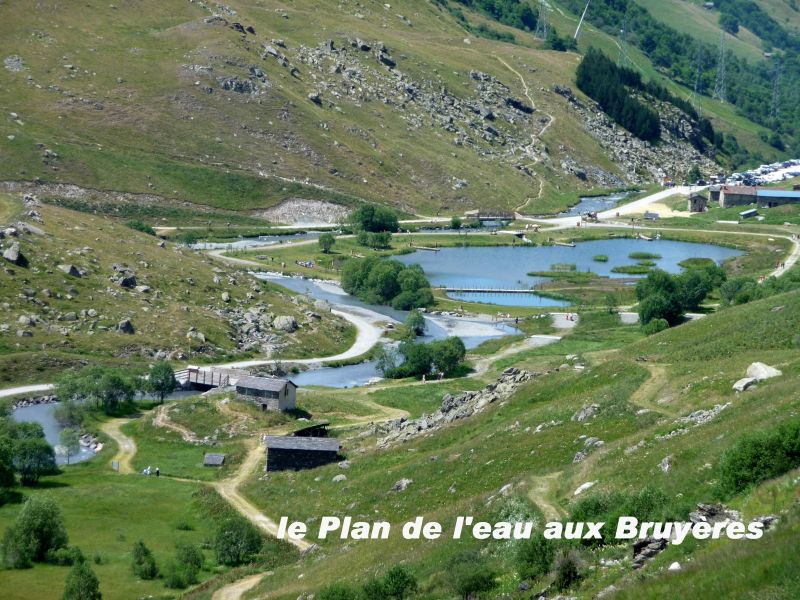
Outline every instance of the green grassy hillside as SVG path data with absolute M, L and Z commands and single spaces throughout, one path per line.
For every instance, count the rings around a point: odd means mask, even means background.
M 361 199 L 388 203 L 408 213 L 460 212 L 465 209 L 493 206 L 510 209 L 527 204 L 528 212 L 550 212 L 573 202 L 580 191 L 606 187 L 631 175 L 613 162 L 573 111 L 552 90 L 553 85 L 573 85 L 576 54 L 548 51 L 529 33 L 496 25 L 515 36 L 516 45 L 470 35 L 448 11 L 432 2 L 413 0 L 393 9 L 374 1 L 359 7 L 327 2 L 231 2 L 225 10 L 213 4 L 147 1 L 142 3 L 56 3 L 34 11 L 23 11 L 21 1 L 0 5 L 0 53 L 11 61 L 0 73 L 0 103 L 8 110 L 0 122 L 0 175 L 1 179 L 73 183 L 87 188 L 144 193 L 154 196 L 162 207 L 151 214 L 179 224 L 192 218 L 179 211 L 181 200 L 213 208 L 211 215 L 248 224 L 265 209 L 292 198 L 321 199 L 348 205 Z M 720 129 L 735 132 L 750 150 L 768 157 L 776 154 L 757 139 L 758 127 L 734 115 L 727 106 L 706 107 Z M 598 45 L 615 57 L 619 42 L 587 25 L 579 46 Z M 559 8 L 551 14 L 554 26 L 563 34 L 573 27 L 573 17 Z M 485 121 L 475 112 L 498 92 L 494 121 Z M 632 59 L 648 76 L 654 73 L 646 57 L 632 50 Z M 562 168 L 573 161 L 588 171 L 586 182 Z M 530 114 L 506 107 L 505 96 L 536 109 Z M 375 58 L 380 42 L 396 67 L 390 68 Z M 363 40 L 371 50 L 355 50 L 350 41 Z M 471 76 L 473 71 L 490 75 L 485 83 Z M 475 24 L 486 18 L 466 11 Z M 330 38 L 334 51 L 320 48 Z M 318 105 L 308 94 L 319 94 Z

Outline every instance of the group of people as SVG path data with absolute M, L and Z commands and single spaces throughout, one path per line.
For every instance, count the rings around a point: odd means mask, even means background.
M 307 268 L 314 268 L 315 264 L 314 261 L 310 261 L 296 260 L 296 264 L 299 266 Z
M 445 375 L 445 374 L 442 370 L 438 372 L 433 374 L 431 380 L 436 380 L 434 379 L 443 380 Z M 425 373 L 422 376 L 422 381 L 423 383 L 427 381 L 427 377 Z
M 150 476 L 152 473 L 151 468 L 152 467 L 148 465 L 143 471 L 142 474 L 146 476 Z M 159 467 L 156 467 L 154 471 L 156 477 L 160 477 L 160 471 Z

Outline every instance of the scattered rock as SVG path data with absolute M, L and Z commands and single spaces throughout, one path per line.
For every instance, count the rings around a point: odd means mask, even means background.
M 746 377 L 736 381 L 733 385 L 733 389 L 737 392 L 743 392 L 753 386 L 758 380 L 753 377 Z
M 577 496 L 581 494 L 592 487 L 596 484 L 596 481 L 590 481 L 592 482 L 587 482 L 578 486 L 572 495 Z
M 134 328 L 132 322 L 128 319 L 123 319 L 118 323 L 117 330 L 122 333 L 129 334 L 134 334 Z
M 395 483 L 392 488 L 392 491 L 397 492 L 405 491 L 408 487 L 413 481 L 412 479 L 402 478 Z
M 651 559 L 666 549 L 668 543 L 666 539 L 656 539 L 650 537 L 634 542 L 633 549 L 633 560 L 632 569 L 639 569 L 644 566 L 645 562 Z
M 298 324 L 293 316 L 286 315 L 276 316 L 272 323 L 272 327 L 276 329 L 290 333 L 295 331 L 298 327 Z
M 592 417 L 596 416 L 599 411 L 600 406 L 596 404 L 591 404 L 584 407 L 577 412 L 572 416 L 571 420 L 574 421 L 580 422 Z
M 748 368 L 746 372 L 746 377 L 755 379 L 757 381 L 761 381 L 776 377 L 782 376 L 782 372 L 778 369 L 760 362 L 753 362 Z
M 669 565 L 668 570 L 669 571 L 680 571 L 682 568 L 680 563 L 676 561 L 674 561 Z
M 58 269 L 67 275 L 75 277 L 80 277 L 81 275 L 78 269 L 74 265 L 70 264 L 61 264 L 57 266 Z
M 25 261 L 23 254 L 21 252 L 19 243 L 15 241 L 9 247 L 5 249 L 2 256 L 7 261 L 11 263 L 19 266 L 23 266 Z
M 347 477 L 343 474 L 338 474 L 332 478 L 332 481 L 338 483 L 338 482 L 342 482 L 347 480 Z
M 662 459 L 659 466 L 662 471 L 662 472 L 666 474 L 670 472 L 671 466 L 671 456 L 667 456 Z

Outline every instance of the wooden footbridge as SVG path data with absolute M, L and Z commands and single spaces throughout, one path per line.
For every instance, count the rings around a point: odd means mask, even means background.
M 175 379 L 182 388 L 201 389 L 211 389 L 219 387 L 227 387 L 235 384 L 239 378 L 249 374 L 245 371 L 233 369 L 211 368 L 203 368 L 195 366 L 189 366 L 188 368 L 181 370 L 175 372 Z
M 449 293 L 482 293 L 505 294 L 536 294 L 537 290 L 533 289 L 515 288 L 492 288 L 488 287 L 484 288 L 480 287 L 438 287 L 437 289 Z

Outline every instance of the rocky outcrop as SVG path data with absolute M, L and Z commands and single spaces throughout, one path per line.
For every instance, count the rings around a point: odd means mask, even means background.
M 668 543 L 666 539 L 656 539 L 648 536 L 648 538 L 637 540 L 633 546 L 633 558 L 632 569 L 639 569 L 643 567 L 646 561 L 651 559 L 666 549 Z
M 272 328 L 289 333 L 293 332 L 299 327 L 295 318 L 289 315 L 281 315 L 274 318 L 272 324 Z
M 782 376 L 782 371 L 776 368 L 760 362 L 753 362 L 748 368 L 746 372 L 746 377 L 752 378 L 758 381 L 762 381 L 773 378 Z
M 456 396 L 447 394 L 443 397 L 440 409 L 430 415 L 423 415 L 419 418 L 408 420 L 404 418 L 391 421 L 379 426 L 376 432 L 381 436 L 377 442 L 379 447 L 386 447 L 393 444 L 402 443 L 439 429 L 445 425 L 454 421 L 467 418 L 484 411 L 489 405 L 509 398 L 521 384 L 540 374 L 514 368 L 509 368 L 504 371 L 499 379 L 482 390 L 464 392 Z

